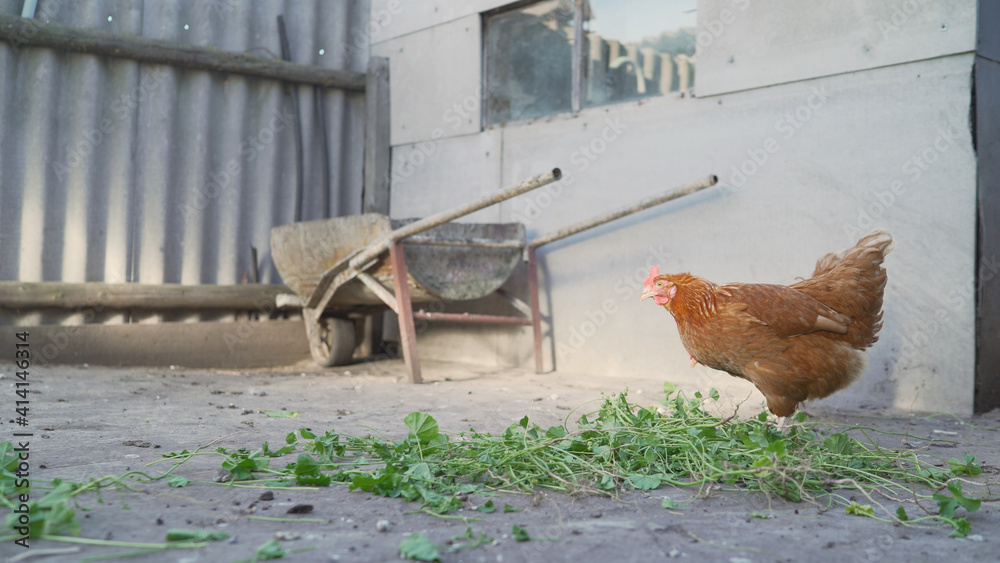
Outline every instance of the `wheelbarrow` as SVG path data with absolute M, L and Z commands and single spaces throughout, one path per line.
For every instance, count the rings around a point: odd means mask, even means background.
M 542 337 L 537 278 L 536 251 L 541 246 L 625 216 L 714 185 L 718 181 L 714 175 L 671 192 L 526 242 L 524 226 L 518 223 L 494 224 L 463 224 L 450 221 L 558 180 L 562 175 L 557 168 L 474 202 L 421 220 L 393 220 L 381 214 L 367 214 L 292 224 L 273 228 L 271 238 L 272 258 L 284 282 L 302 300 L 302 313 L 313 359 L 324 368 L 349 362 L 355 346 L 355 326 L 348 318 L 389 308 L 398 314 L 402 352 L 411 383 L 422 382 L 416 346 L 414 320 L 532 325 L 536 371 L 542 374 Z M 495 293 L 504 297 L 524 316 L 515 316 L 413 311 L 413 303 L 467 301 Z M 529 304 L 501 289 L 523 256 L 528 262 Z

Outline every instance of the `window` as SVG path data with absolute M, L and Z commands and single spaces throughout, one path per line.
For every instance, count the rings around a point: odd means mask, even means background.
M 514 7 L 484 14 L 484 113 L 487 125 L 526 119 L 561 112 L 689 90 L 694 85 L 696 0 L 546 0 L 518 4 Z

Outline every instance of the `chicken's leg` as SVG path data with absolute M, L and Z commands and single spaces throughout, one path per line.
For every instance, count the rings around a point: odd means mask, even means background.
M 784 433 L 784 430 L 789 426 L 790 426 L 789 422 L 790 416 L 783 417 L 779 417 L 776 427 L 777 432 Z

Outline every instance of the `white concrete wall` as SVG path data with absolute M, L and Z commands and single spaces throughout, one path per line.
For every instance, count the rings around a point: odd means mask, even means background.
M 790 0 L 755 1 L 749 0 L 703 0 L 698 3 L 698 94 L 703 96 L 928 59 L 974 50 L 976 34 L 976 1 L 972 0 L 840 0 L 833 2 L 805 2 Z
M 724 31 L 701 43 L 695 98 L 660 98 L 478 130 L 477 118 L 460 123 L 454 118 L 480 80 L 481 59 L 461 50 L 480 50 L 479 19 L 473 14 L 450 14 L 439 24 L 422 11 L 422 25 L 371 47 L 391 60 L 393 116 L 420 127 L 393 128 L 393 216 L 425 215 L 558 165 L 566 174 L 564 181 L 475 216 L 475 221 L 519 220 L 533 237 L 712 173 L 720 175 L 722 186 L 545 247 L 542 253 L 543 314 L 547 317 L 546 366 L 606 375 L 610 391 L 626 386 L 633 374 L 662 374 L 664 379 L 713 386 L 756 407 L 762 398 L 745 382 L 703 367 L 691 369 L 668 312 L 637 299 L 650 264 L 667 271 L 688 271 L 715 281 L 789 283 L 810 273 L 819 255 L 845 248 L 874 227 L 886 228 L 896 237 L 897 249 L 888 259 L 885 324 L 863 380 L 824 402 L 847 407 L 895 407 L 906 410 L 971 413 L 974 374 L 975 160 L 968 126 L 975 0 L 901 1 L 895 22 L 893 3 L 857 0 L 808 11 L 793 0 L 757 2 L 699 1 L 700 32 L 731 9 Z M 530 332 L 519 328 L 475 329 L 431 326 L 419 338 L 422 356 L 503 365 L 531 363 Z M 421 77 L 444 77 L 442 84 L 424 85 Z M 511 281 L 514 291 L 523 291 L 523 279 Z M 451 46 L 448 52 L 432 50 L 444 42 Z M 491 301 L 475 308 L 497 308 Z

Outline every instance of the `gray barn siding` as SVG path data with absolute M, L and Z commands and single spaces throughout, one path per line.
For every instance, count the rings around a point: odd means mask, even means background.
M 251 267 L 250 244 L 258 247 L 262 283 L 280 283 L 269 253 L 269 228 L 295 220 L 296 163 L 291 90 L 276 81 L 170 67 L 3 43 L 0 47 L 0 274 L 0 280 L 85 282 L 89 281 L 203 284 L 236 284 Z M 294 62 L 364 72 L 368 57 L 367 42 L 356 40 L 368 27 L 368 2 L 343 0 L 246 1 L 230 0 L 84 0 L 39 0 L 36 16 L 38 20 L 264 55 L 281 56 L 276 16 L 284 13 Z M 322 97 L 329 142 L 324 162 L 321 130 L 313 87 L 298 87 L 304 140 L 303 220 L 360 213 L 363 163 L 364 95 L 326 89 Z M 18 316 L 0 313 L 0 324 L 80 323 L 83 314 L 34 314 Z M 103 312 L 94 319 L 106 322 L 158 321 Z M 21 13 L 21 0 L 0 0 L 0 12 Z

